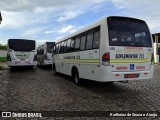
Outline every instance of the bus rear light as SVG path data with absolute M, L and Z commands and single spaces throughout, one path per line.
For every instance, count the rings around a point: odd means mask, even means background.
M 11 61 L 11 59 L 10 54 L 7 54 L 7 61 Z
M 144 73 L 144 75 L 147 75 L 149 73 Z
M 37 61 L 37 55 L 34 55 L 34 61 Z
M 117 77 L 121 75 L 119 74 L 115 74 L 116 77 L 117 75 Z
M 154 54 L 152 52 L 151 61 L 152 66 L 154 63 Z
M 103 53 L 102 60 L 102 64 L 106 66 L 109 66 L 110 64 L 110 53 L 108 52 L 104 54 Z

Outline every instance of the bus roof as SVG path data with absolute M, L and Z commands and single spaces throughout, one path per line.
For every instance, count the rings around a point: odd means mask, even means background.
M 45 43 L 37 47 L 38 48 L 45 45 L 46 44 L 50 44 L 50 43 L 54 45 L 57 43 L 54 42 L 45 42 Z
M 97 22 L 90 24 L 92 25 L 86 26 L 86 27 L 79 30 L 65 37 L 58 40 L 57 41 L 56 43 L 58 43 L 62 41 L 70 38 L 77 35 L 90 29 L 96 27 L 100 25 L 104 22 L 105 22 L 107 18 L 117 17 L 118 19 L 118 17 L 121 18 L 129 18 L 137 20 L 141 20 L 141 21 L 146 22 L 144 21 L 140 19 L 130 17 L 122 16 L 109 16 L 108 17 L 104 17 L 104 18 L 97 21 Z
M 8 39 L 8 43 L 10 40 L 25 40 L 30 41 L 34 41 L 36 40 L 24 39 Z

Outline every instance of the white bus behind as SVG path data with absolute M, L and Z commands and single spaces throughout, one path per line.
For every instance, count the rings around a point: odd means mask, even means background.
M 42 45 L 37 48 L 37 65 L 42 67 L 43 66 L 48 65 L 52 65 L 52 50 L 55 45 L 55 42 L 46 42 L 46 43 Z
M 12 68 L 16 66 L 36 66 L 37 64 L 37 57 L 36 44 L 35 40 L 18 39 L 10 39 L 8 40 L 7 51 L 7 62 L 8 66 Z

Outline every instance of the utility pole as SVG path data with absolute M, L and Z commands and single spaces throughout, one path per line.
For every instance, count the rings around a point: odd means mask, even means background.
M 0 25 L 2 20 L 1 12 L 0 13 Z
M 154 49 L 155 53 L 154 55 L 155 63 L 159 63 L 159 59 L 158 48 L 158 38 L 159 36 L 158 35 L 154 35 L 155 39 L 155 49 L 154 47 L 155 51 Z

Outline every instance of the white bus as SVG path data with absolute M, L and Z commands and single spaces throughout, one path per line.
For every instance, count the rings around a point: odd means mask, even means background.
M 7 62 L 8 66 L 12 68 L 16 66 L 36 66 L 37 64 L 37 57 L 36 44 L 35 40 L 18 39 L 10 39 L 8 40 L 7 51 Z
M 139 19 L 127 17 L 110 16 L 101 20 L 96 23 L 74 33 L 65 38 L 58 41 L 54 50 L 55 54 L 53 58 L 55 66 L 55 71 L 61 73 L 72 76 L 76 84 L 80 85 L 82 81 L 80 78 L 86 79 L 103 82 L 108 82 L 123 81 L 132 80 L 149 79 L 153 77 L 153 52 L 152 45 L 153 41 L 148 27 L 145 21 Z
M 52 51 L 55 44 L 55 42 L 46 42 L 46 43 L 42 45 L 37 48 L 37 65 L 42 67 L 43 66 L 48 65 L 52 65 Z

